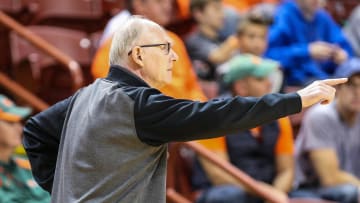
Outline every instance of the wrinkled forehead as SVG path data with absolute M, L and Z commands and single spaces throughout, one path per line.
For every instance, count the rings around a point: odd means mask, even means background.
M 163 28 L 155 26 L 151 26 L 149 27 L 145 27 L 140 38 L 138 39 L 143 43 L 149 44 L 154 43 L 164 43 L 168 42 L 172 44 L 173 43 L 172 39 L 171 39 Z

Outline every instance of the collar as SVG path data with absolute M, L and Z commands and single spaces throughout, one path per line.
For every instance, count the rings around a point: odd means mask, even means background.
M 125 68 L 118 65 L 111 65 L 108 75 L 106 78 L 108 80 L 116 82 L 123 83 L 133 86 L 142 87 L 149 87 L 149 86 L 146 82 L 136 75 Z

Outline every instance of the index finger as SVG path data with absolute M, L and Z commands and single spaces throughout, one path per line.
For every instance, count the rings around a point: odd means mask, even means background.
M 338 78 L 334 79 L 327 79 L 320 81 L 328 85 L 334 86 L 339 84 L 346 83 L 348 80 L 348 78 Z

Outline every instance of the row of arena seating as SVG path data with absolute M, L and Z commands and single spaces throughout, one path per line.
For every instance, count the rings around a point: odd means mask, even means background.
M 112 16 L 124 7 L 124 0 L 62 0 L 61 2 L 54 0 L 1 0 L 0 9 L 15 17 L 23 24 L 56 23 L 69 23 L 65 20 L 78 21 L 85 24 L 89 21 L 97 22 L 103 19 L 107 20 L 107 17 Z
M 124 0 L 62 0 L 61 2 L 53 0 L 1 0 L 0 9 L 21 24 L 26 26 L 30 31 L 39 36 L 78 62 L 82 68 L 86 85 L 92 81 L 90 70 L 91 59 L 97 48 L 97 42 L 106 23 L 110 17 L 123 8 L 124 4 Z M 69 96 L 72 92 L 71 86 L 72 82 L 68 71 L 63 68 L 61 64 L 48 55 L 36 48 L 26 40 L 19 36 L 14 32 L 0 24 L 0 50 L 2 50 L 0 56 L 0 70 L 6 73 L 13 79 L 50 104 Z
M 73 82 L 69 71 L 65 69 L 59 62 L 33 45 L 28 41 L 14 32 L 15 31 L 0 30 L 0 48 L 3 52 L 0 55 L 0 69 L 23 86 L 50 104 L 52 104 L 70 95 L 73 91 L 72 86 Z M 84 31 L 71 29 L 62 27 L 42 25 L 25 26 L 29 31 L 40 37 L 73 59 L 79 63 L 82 69 L 84 80 L 84 85 L 89 84 L 93 79 L 90 73 L 90 67 L 93 56 L 97 48 L 97 43 L 101 35 L 101 31 L 92 34 L 88 34 Z
M 39 96 L 47 102 L 52 104 L 70 95 L 73 91 L 72 86 L 73 82 L 69 71 L 47 54 L 36 48 L 26 40 L 19 36 L 15 32 L 10 32 L 10 43 L 11 51 L 12 67 L 10 72 L 15 81 L 16 81 Z M 82 68 L 83 75 L 85 80 L 85 85 L 89 83 L 93 80 L 90 73 L 90 66 L 92 57 L 95 50 L 95 45 L 98 38 L 97 36 L 92 38 L 82 31 L 68 29 L 60 27 L 44 26 L 28 26 L 27 28 L 32 32 L 39 36 L 66 54 L 79 63 Z

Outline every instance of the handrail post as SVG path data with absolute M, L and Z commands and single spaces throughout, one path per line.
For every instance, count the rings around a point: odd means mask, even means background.
M 24 38 L 37 47 L 46 53 L 53 57 L 62 64 L 69 70 L 74 82 L 73 87 L 74 91 L 78 89 L 82 86 L 84 82 L 83 75 L 80 65 L 76 61 L 66 54 L 40 37 L 36 35 L 30 31 L 25 27 L 14 20 L 2 11 L 0 11 L 0 23 L 1 23 L 10 29 L 15 31 L 19 35 Z
M 40 111 L 42 111 L 48 108 L 49 106 L 48 104 L 43 101 L 39 99 L 27 90 L 18 84 L 7 77 L 4 73 L 0 72 L 0 84 L 7 88 L 8 89 L 13 92 L 18 96 L 25 100 L 32 106 L 36 109 Z
M 257 181 L 228 162 L 220 158 L 213 152 L 207 149 L 194 141 L 190 141 L 192 142 L 185 142 L 181 144 L 193 150 L 199 155 L 203 157 L 207 160 L 218 166 L 227 172 L 258 195 L 263 198 L 269 202 L 275 203 L 280 201 L 277 198 L 271 194 L 261 185 Z
M 167 188 L 166 193 L 167 198 L 176 203 L 191 203 L 191 201 L 190 201 L 184 197 L 180 194 L 176 192 L 173 188 Z

